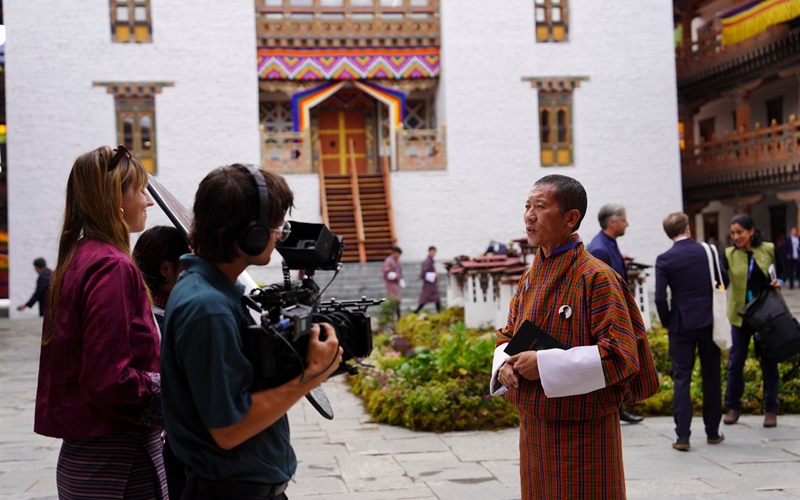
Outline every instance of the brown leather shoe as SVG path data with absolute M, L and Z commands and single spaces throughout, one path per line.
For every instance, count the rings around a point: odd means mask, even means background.
M 736 410 L 730 409 L 723 419 L 723 423 L 727 425 L 731 425 L 737 423 L 741 413 L 740 410 Z
M 769 428 L 778 426 L 777 425 L 777 414 L 774 412 L 766 412 L 765 414 L 765 418 L 763 424 L 763 426 Z
M 715 445 L 720 443 L 725 440 L 724 435 L 725 434 L 719 433 L 718 433 L 716 437 L 707 437 L 707 443 L 713 445 Z

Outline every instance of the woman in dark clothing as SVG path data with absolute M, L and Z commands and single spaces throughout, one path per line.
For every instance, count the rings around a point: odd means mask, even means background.
M 774 244 L 764 241 L 760 231 L 749 216 L 742 213 L 733 217 L 731 224 L 731 237 L 735 245 L 726 249 L 721 259 L 721 266 L 730 274 L 730 283 L 728 296 L 728 317 L 732 326 L 732 346 L 729 352 L 729 361 L 725 399 L 725 404 L 729 410 L 722 421 L 726 424 L 731 425 L 736 423 L 741 413 L 741 399 L 744 389 L 743 369 L 748 353 L 750 341 L 755 332 L 738 316 L 738 311 L 757 296 L 762 288 L 770 286 L 780 288 L 786 275 L 787 267 L 780 253 L 776 251 Z M 760 359 L 763 381 L 764 407 L 765 417 L 763 427 L 775 427 L 777 423 L 779 376 L 777 363 Z
M 132 253 L 133 258 L 138 266 L 152 297 L 153 305 L 153 312 L 160 329 L 163 328 L 164 313 L 168 298 L 183 268 L 179 262 L 180 256 L 191 252 L 187 243 L 176 228 L 168 226 L 155 226 L 142 233 L 137 242 Z M 170 498 L 181 499 L 186 482 L 185 466 L 173 453 L 168 440 L 165 435 L 163 455 Z

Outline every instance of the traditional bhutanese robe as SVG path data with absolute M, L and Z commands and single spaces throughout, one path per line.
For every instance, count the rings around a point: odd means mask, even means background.
M 618 411 L 620 404 L 641 401 L 658 391 L 658 380 L 639 310 L 627 286 L 616 273 L 586 251 L 577 234 L 573 235 L 546 259 L 540 249 L 530 269 L 522 277 L 510 305 L 507 325 L 498 331 L 492 382 L 493 393 L 498 394 L 496 376 L 498 370 L 508 356 L 502 350 L 526 318 L 567 346 L 569 350 L 550 350 L 537 352 L 541 380 L 522 379 L 518 388 L 509 388 L 505 397 L 520 410 L 521 422 L 520 454 L 523 499 L 586 498 L 626 498 Z
M 389 297 L 393 297 L 399 300 L 402 300 L 402 295 L 400 283 L 402 279 L 402 269 L 400 263 L 395 259 L 393 255 L 389 255 L 383 262 L 382 270 L 386 286 L 387 294 Z
M 423 263 L 421 268 L 420 277 L 423 281 L 423 284 L 418 303 L 421 305 L 436 302 L 440 302 L 440 294 L 438 286 L 438 276 L 435 277 L 433 281 L 429 281 L 429 278 L 435 275 L 436 271 L 434 261 L 432 257 L 428 256 Z

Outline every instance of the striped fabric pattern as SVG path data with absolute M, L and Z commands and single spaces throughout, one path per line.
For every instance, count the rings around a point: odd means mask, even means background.
M 626 495 L 619 418 L 618 413 L 614 412 L 591 421 L 590 426 L 583 422 L 567 421 L 548 421 L 522 417 L 520 430 L 521 486 L 523 499 L 589 499 L 593 500 L 610 499 L 624 499 Z
M 576 247 L 545 258 L 540 249 L 531 267 L 522 277 L 511 302 L 507 325 L 497 332 L 497 345 L 508 342 L 525 319 L 530 320 L 568 347 L 595 345 L 599 347 L 606 384 L 605 388 L 588 394 L 562 398 L 547 398 L 539 381 L 523 380 L 518 389 L 509 389 L 506 398 L 524 413 L 535 418 L 549 420 L 586 420 L 617 412 L 620 404 L 643 400 L 658 390 L 657 375 L 647 341 L 643 323 L 634 299 L 627 286 L 616 273 L 603 262 L 593 257 L 580 244 Z M 573 312 L 569 318 L 560 317 L 557 310 L 563 305 L 569 305 Z M 572 234 L 570 241 L 578 241 L 578 234 Z
M 60 500 L 88 499 L 164 500 L 168 498 L 167 486 L 162 455 L 162 444 L 160 432 L 148 429 L 140 432 L 120 434 L 86 439 L 65 439 L 62 444 L 56 471 L 57 486 Z

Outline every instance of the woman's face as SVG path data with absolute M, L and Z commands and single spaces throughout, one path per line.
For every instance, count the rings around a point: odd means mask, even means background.
M 737 248 L 750 249 L 751 243 L 751 239 L 755 231 L 755 227 L 748 230 L 738 223 L 731 224 L 731 237 L 734 243 Z
M 155 204 L 146 191 L 146 186 L 136 192 L 130 185 L 122 197 L 122 202 L 123 218 L 129 226 L 131 233 L 142 232 L 145 228 L 147 216 L 146 208 Z

